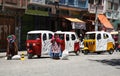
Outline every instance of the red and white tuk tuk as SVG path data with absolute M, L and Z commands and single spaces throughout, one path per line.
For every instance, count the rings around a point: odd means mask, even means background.
M 50 50 L 52 35 L 53 37 L 54 33 L 50 31 L 44 30 L 45 31 L 41 30 L 36 30 L 38 31 L 29 31 L 27 34 L 27 40 L 26 43 L 27 43 L 26 47 L 27 45 L 26 49 L 27 47 L 28 59 L 31 59 L 34 55 L 38 55 L 36 56 L 41 57 L 42 54 L 48 54 Z
M 59 36 L 61 40 L 61 47 L 62 51 L 66 50 L 70 53 L 73 52 L 77 55 L 79 55 L 80 51 L 79 42 L 79 40 L 76 34 L 74 33 L 76 32 L 64 32 L 58 31 L 54 33 L 58 35 L 59 35 Z

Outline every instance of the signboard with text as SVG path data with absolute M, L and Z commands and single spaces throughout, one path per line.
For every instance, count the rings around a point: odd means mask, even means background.
M 72 29 L 84 29 L 85 31 L 86 28 L 85 23 L 73 22 L 72 23 Z

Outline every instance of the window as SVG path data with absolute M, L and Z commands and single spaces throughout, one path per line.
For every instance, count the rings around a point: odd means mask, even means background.
M 60 39 L 64 40 L 64 34 L 61 34 L 59 35 Z
M 102 5 L 102 0 L 95 0 L 95 4 Z
M 69 41 L 69 34 L 66 34 L 66 41 Z
M 72 39 L 73 40 L 77 39 L 76 38 L 74 34 L 71 35 Z
M 97 36 L 97 40 L 100 40 L 101 38 L 101 34 L 98 34 Z
M 50 38 L 51 40 L 53 35 L 49 33 L 49 40 Z
M 106 35 L 107 39 L 109 36 L 107 33 Z
M 41 34 L 28 34 L 28 40 L 36 40 L 36 39 L 41 37 Z
M 68 0 L 68 5 L 74 5 L 74 0 Z
M 87 6 L 86 5 L 86 0 L 78 0 L 78 6 L 83 7 Z
M 118 10 L 118 4 L 116 2 L 114 5 L 114 10 Z
M 85 39 L 95 39 L 95 33 L 91 34 L 86 34 Z
M 112 7 L 110 6 L 112 6 L 110 1 L 108 1 L 108 9 L 112 9 Z
M 47 40 L 47 35 L 45 34 L 43 34 L 43 41 Z
M 107 34 L 103 34 L 104 39 L 107 39 L 108 37 L 108 35 Z
M 58 3 L 65 4 L 65 0 L 59 0 L 60 2 Z
M 94 0 L 89 0 L 89 2 L 90 4 L 94 4 Z

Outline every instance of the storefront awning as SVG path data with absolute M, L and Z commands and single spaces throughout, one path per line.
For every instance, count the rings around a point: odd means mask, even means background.
M 76 22 L 85 23 L 85 22 L 77 18 L 64 18 L 72 22 Z
M 109 20 L 102 14 L 100 14 L 99 13 L 98 18 L 100 21 L 105 27 L 106 28 L 114 29 L 113 28 L 113 27 Z
M 85 22 L 77 18 L 64 18 L 72 22 L 72 28 L 75 29 L 86 29 L 85 24 Z

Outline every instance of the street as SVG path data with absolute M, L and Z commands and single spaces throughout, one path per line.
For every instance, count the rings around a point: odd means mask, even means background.
M 99 54 L 93 54 L 85 55 L 81 53 L 80 54 L 79 56 L 75 56 L 75 54 L 73 53 L 70 54 L 69 59 L 70 60 L 54 60 L 50 58 L 48 57 L 50 56 L 45 55 L 41 58 L 27 59 L 26 55 L 24 61 L 18 60 L 5 60 L 5 58 L 3 57 L 0 58 L 0 76 L 120 76 L 120 52 L 115 52 L 111 55 L 107 54 L 109 53 Z

